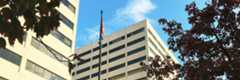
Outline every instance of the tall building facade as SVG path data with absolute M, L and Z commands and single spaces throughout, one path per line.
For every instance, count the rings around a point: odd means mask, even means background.
M 42 38 L 42 42 L 41 43 L 39 39 L 37 39 L 35 33 L 32 31 L 28 31 L 25 36 L 24 38 L 24 42 L 23 44 L 19 44 L 17 40 L 13 46 L 8 45 L 7 44 L 6 49 L 0 49 L 0 80 L 71 80 L 71 76 L 68 71 L 68 66 L 67 62 L 61 62 L 61 60 L 67 60 L 68 56 L 74 53 L 75 48 L 76 28 L 77 19 L 78 13 L 79 0 L 60 0 L 60 5 L 57 9 L 60 13 L 60 19 L 61 17 L 60 25 L 57 30 L 51 32 L 49 35 Z
M 177 62 L 176 58 L 174 56 L 164 45 L 157 33 L 149 23 L 147 20 L 145 20 L 138 23 L 132 25 L 120 31 L 114 33 L 110 35 L 106 36 L 103 37 L 102 46 L 102 59 L 101 66 L 102 64 L 101 75 L 101 80 L 148 80 L 147 75 L 147 74 L 140 65 L 139 63 L 142 62 L 146 62 L 149 56 L 150 57 L 154 57 L 157 55 L 161 56 L 162 59 L 167 56 L 170 56 L 173 60 Z M 76 48 L 76 53 L 78 53 L 81 58 L 86 60 L 84 62 L 80 62 L 76 61 L 75 64 L 72 75 L 74 80 L 98 80 L 98 76 L 99 52 L 99 46 L 97 42 L 96 43 L 84 46 L 84 47 L 77 49 Z

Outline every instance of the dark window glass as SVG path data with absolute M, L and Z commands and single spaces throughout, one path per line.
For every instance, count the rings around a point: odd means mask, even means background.
M 52 31 L 51 34 L 56 38 L 62 42 L 66 45 L 70 47 L 72 46 L 72 40 L 67 37 L 60 32 L 58 31 Z
M 125 63 L 123 63 L 118 65 L 117 65 L 113 67 L 109 68 L 109 72 L 119 69 L 123 67 L 125 67 Z
M 140 57 L 130 61 L 128 61 L 128 65 L 134 64 L 135 63 L 140 62 L 146 59 L 146 56 L 142 56 L 144 57 Z
M 125 57 L 125 54 L 120 54 L 122 55 L 119 55 L 110 59 L 109 58 L 109 63 L 113 62 L 114 61 L 118 60 Z
M 48 80 L 66 80 L 64 78 L 56 74 L 51 71 L 50 71 L 39 65 L 31 61 L 27 60 L 26 66 L 26 70 L 33 72 L 35 74 Z
M 66 6 L 74 13 L 75 13 L 76 8 L 67 0 L 61 0 L 62 3 Z
M 128 56 L 135 54 L 141 51 L 145 50 L 145 46 L 138 48 L 128 52 L 128 54 L 127 52 Z
M 115 39 L 109 42 L 109 45 L 113 44 L 120 41 L 125 39 L 125 36 L 121 36 L 121 37 Z
M 97 71 L 95 74 L 94 72 L 91 76 L 92 78 L 98 76 L 99 73 Z
M 52 48 L 46 45 L 45 45 L 38 40 L 34 37 L 32 37 L 31 45 L 38 50 L 44 53 L 50 57 L 58 61 L 61 60 L 69 60 L 67 58 Z M 66 62 L 60 62 L 62 63 L 66 66 L 69 64 Z
M 112 53 L 119 50 L 124 48 L 125 47 L 124 43 L 123 45 L 117 47 L 110 50 L 109 53 Z
M 105 70 L 103 70 L 102 69 L 101 74 L 105 74 L 107 72 L 106 68 Z
M 87 80 L 91 77 L 89 75 L 78 79 L 76 80 Z
M 99 53 L 97 56 L 96 54 L 93 58 L 94 61 L 96 59 L 99 58 Z M 102 56 L 102 57 L 107 55 L 107 52 L 105 52 L 101 54 Z
M 77 64 L 80 65 L 81 65 L 91 61 L 91 58 L 89 58 L 83 61 L 81 61 Z
M 59 16 L 60 20 L 70 28 L 73 29 L 74 23 L 62 14 L 60 12 Z
M 95 64 L 91 67 L 94 68 L 95 68 L 99 66 L 99 63 Z M 103 65 L 107 64 L 107 61 L 106 60 L 102 62 L 101 65 Z
M 93 73 L 91 76 L 92 78 L 98 76 L 99 73 L 97 72 Z M 107 71 L 106 70 L 102 70 L 101 73 L 101 74 L 105 74 Z
M 134 44 L 138 43 L 145 40 L 145 37 L 140 37 L 142 38 L 139 38 L 130 42 L 127 43 L 127 46 L 130 46 Z
M 90 70 L 90 67 L 86 67 L 86 68 L 81 69 L 77 71 L 77 74 L 79 74 L 87 71 Z
M 15 64 L 19 66 L 21 62 L 22 57 L 19 55 L 7 49 L 4 49 L 0 48 L 0 58 L 2 58 Z
M 100 47 L 98 46 L 94 48 L 93 47 L 93 52 L 94 52 L 100 49 Z M 102 48 L 105 48 L 107 45 L 107 43 L 103 44 L 102 43 Z
M 130 37 L 144 31 L 145 28 L 141 28 L 137 30 L 127 34 L 127 37 Z
M 91 50 L 89 50 L 87 51 L 82 53 L 78 55 L 78 57 L 82 57 L 86 55 L 91 53 Z

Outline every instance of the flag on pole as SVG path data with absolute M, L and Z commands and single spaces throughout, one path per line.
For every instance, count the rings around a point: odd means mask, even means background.
M 100 37 L 99 40 L 102 40 L 103 38 L 104 30 L 103 17 L 103 11 L 101 11 L 101 16 L 100 29 L 100 34 L 99 32 Z

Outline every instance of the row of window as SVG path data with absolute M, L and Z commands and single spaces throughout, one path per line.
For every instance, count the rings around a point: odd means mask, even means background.
M 74 23 L 62 14 L 59 12 L 60 13 L 59 16 L 60 20 L 70 28 L 73 29 L 74 25 Z
M 125 36 L 121 36 L 121 37 L 115 39 L 109 42 L 109 45 L 111 45 L 125 39 Z
M 44 78 L 48 80 L 67 80 L 65 79 L 62 77 L 61 77 L 58 75 L 44 68 L 39 65 L 38 65 L 35 63 L 31 61 L 27 60 L 26 66 L 26 70 L 27 70 L 34 73 L 39 76 Z
M 10 62 L 19 66 L 20 66 L 22 57 L 19 55 L 13 52 L 8 49 L 4 49 L 0 48 L 0 58 L 2 58 Z
M 87 80 L 91 77 L 89 75 L 78 79 L 76 80 Z
M 145 40 L 145 36 L 142 37 L 137 39 L 136 39 L 127 43 L 127 46 L 131 46 L 132 45 L 140 42 Z
M 128 38 L 139 33 L 144 31 L 145 28 L 143 28 L 145 27 L 141 28 L 128 34 L 127 35 Z
M 145 50 L 145 46 L 141 47 L 140 47 L 128 52 L 127 55 L 129 56 L 137 53 Z M 119 55 L 110 59 L 109 58 L 109 63 L 113 62 L 114 61 L 118 60 L 125 57 L 125 54 L 120 54 L 122 55 Z M 79 66 L 83 64 L 91 61 L 90 57 L 89 59 L 87 59 L 83 62 L 79 62 L 78 64 Z M 98 56 L 100 55 L 97 55 L 92 58 L 94 60 L 100 57 Z M 102 53 L 102 57 L 107 55 L 107 52 L 103 52 L 105 53 Z M 87 51 L 87 53 L 91 53 L 89 52 Z M 97 65 L 96 63 L 95 65 Z M 85 53 L 84 52 L 84 54 L 85 54 Z
M 145 46 L 141 47 L 140 47 L 133 50 L 129 52 L 128 51 L 128 56 L 135 54 L 141 51 L 145 50 Z M 108 60 L 109 62 L 110 63 L 118 60 L 125 57 L 125 54 L 121 54 Z M 130 65 L 136 63 L 134 62 L 139 62 L 140 59 L 140 61 L 145 59 L 147 57 L 143 57 L 143 59 L 141 56 L 139 60 L 137 57 L 137 60 L 129 61 L 128 64 Z M 87 60 L 83 62 L 79 62 L 78 65 L 81 65 L 85 63 L 90 62 L 90 58 L 88 59 Z M 92 68 L 95 68 L 99 66 L 99 63 L 92 65 Z M 105 61 L 101 62 L 101 66 L 102 65 L 108 64 L 107 63 L 106 59 Z M 106 55 L 105 53 L 104 57 Z
M 143 67 L 140 67 L 136 69 L 133 69 L 133 70 L 127 72 L 129 77 L 130 76 L 135 74 L 144 71 L 144 68 Z M 118 79 L 124 78 L 126 76 L 126 73 L 121 73 L 121 74 L 116 75 L 109 78 L 108 78 L 108 80 L 117 80 Z M 97 77 L 100 74 L 98 72 L 95 72 L 95 73 L 91 74 L 91 78 Z M 101 71 L 101 75 L 103 75 L 104 74 L 107 73 L 107 70 L 106 69 Z M 147 80 L 147 78 L 146 77 L 143 77 L 136 80 Z M 87 77 L 83 77 L 77 80 L 83 80 L 83 78 L 86 80 L 86 79 L 89 79 L 90 77 L 87 78 Z M 118 64 L 117 66 L 119 66 Z M 121 65 L 121 64 L 120 64 Z M 89 76 L 89 75 L 88 76 Z
M 130 37 L 144 31 L 145 28 L 142 28 L 138 29 L 135 31 L 128 33 L 127 36 Z M 141 38 L 135 40 L 128 43 L 126 44 L 129 46 L 130 46 L 137 43 L 142 41 L 145 40 L 145 37 L 141 37 Z M 109 45 L 111 45 L 125 39 L 125 36 L 121 36 L 121 37 L 115 39 L 109 42 Z M 126 46 L 122 45 L 109 51 L 109 53 L 111 53 L 120 49 L 124 48 Z M 101 48 L 98 46 L 94 48 L 93 47 L 93 52 L 98 50 Z M 80 57 L 84 56 L 85 55 L 89 53 L 84 52 L 80 54 L 81 56 Z M 107 43 L 106 43 L 102 45 L 102 48 L 105 48 L 107 45 Z M 88 51 L 86 51 L 90 53 L 92 51 L 90 50 Z
M 74 13 L 75 13 L 76 9 L 68 0 L 61 0 L 62 3 L 66 6 Z
M 137 58 L 133 60 L 127 62 L 129 63 L 126 64 L 130 65 L 134 64 L 138 62 L 140 62 L 146 60 L 146 56 L 142 56 L 142 57 Z
M 121 45 L 110 50 L 109 51 L 110 54 L 114 52 L 118 51 L 126 47 L 125 46 L 124 44 L 122 45 Z
M 59 59 L 62 60 L 67 60 L 67 58 L 52 48 L 46 45 L 45 45 L 38 40 L 34 37 L 32 37 L 31 45 L 34 47 L 38 50 L 44 53 L 54 59 L 58 61 Z M 62 63 L 66 66 L 69 64 L 66 62 L 60 62 Z
M 142 57 L 137 58 L 127 62 L 128 65 L 131 65 L 145 60 L 146 58 L 146 56 L 142 56 Z M 114 71 L 121 68 L 125 67 L 127 65 L 124 63 L 117 65 L 110 68 L 107 70 L 110 72 Z M 77 71 L 77 74 L 79 74 L 87 71 L 91 69 L 90 66 L 85 68 L 84 68 Z M 99 64 L 95 64 L 91 67 L 94 68 L 95 68 L 99 66 Z M 135 72 L 140 70 L 136 70 L 132 72 L 129 72 L 129 74 L 133 74 Z M 103 61 L 101 65 L 103 65 L 107 63 L 106 61 Z M 94 75 L 99 75 L 97 73 L 95 74 L 91 74 Z M 102 72 L 105 73 L 107 72 Z
M 145 46 L 141 46 L 143 47 L 140 47 L 128 52 L 127 53 L 128 56 L 135 54 L 144 50 L 145 50 Z
M 92 79 L 93 78 L 99 75 L 99 72 L 94 72 L 96 73 L 91 74 Z M 106 70 L 102 70 L 101 73 L 102 76 L 104 74 L 108 71 Z
M 51 34 L 56 38 L 62 42 L 69 47 L 72 47 L 72 40 L 67 37 L 63 34 L 58 31 L 52 31 Z

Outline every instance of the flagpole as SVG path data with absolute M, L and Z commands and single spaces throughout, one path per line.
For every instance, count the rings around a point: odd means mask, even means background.
M 103 20 L 102 22 L 103 18 L 103 12 L 101 9 L 101 13 L 100 11 L 101 15 L 100 31 L 99 44 L 99 65 L 98 69 L 99 67 L 98 72 L 98 80 L 101 80 L 101 60 L 102 54 L 101 56 L 102 50 L 102 43 L 103 37 L 102 39 L 103 35 L 103 29 L 102 31 L 103 25 Z

